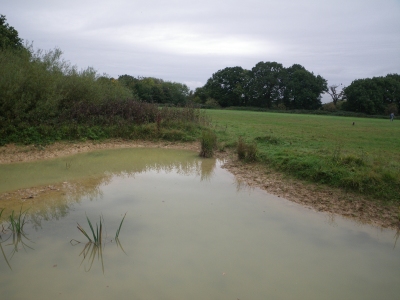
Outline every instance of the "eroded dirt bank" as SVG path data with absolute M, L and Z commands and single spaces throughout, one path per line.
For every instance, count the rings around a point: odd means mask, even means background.
M 258 164 L 245 164 L 237 160 L 232 150 L 223 152 L 217 152 L 216 156 L 225 162 L 223 167 L 235 175 L 239 182 L 243 182 L 253 187 L 258 187 L 268 192 L 316 210 L 348 217 L 362 223 L 369 223 L 383 227 L 400 228 L 399 216 L 400 212 L 400 207 L 382 205 L 377 202 L 369 201 L 361 196 L 345 192 L 341 190 L 313 184 L 305 183 L 291 179 L 270 169 L 266 166 Z M 7 145 L 0 148 L 0 164 L 31 161 L 71 155 L 79 153 L 102 149 L 145 147 L 156 147 L 170 149 L 183 149 L 199 151 L 199 143 L 152 142 L 146 141 L 129 141 L 113 140 L 102 142 L 60 142 L 44 147 Z M 24 201 L 35 198 L 39 194 L 52 192 L 63 189 L 63 184 L 57 186 L 51 186 L 20 190 L 9 193 L 0 194 L 0 204 L 9 201 Z

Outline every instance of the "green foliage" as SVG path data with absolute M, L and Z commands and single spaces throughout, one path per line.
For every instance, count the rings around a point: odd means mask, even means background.
M 270 135 L 265 135 L 267 136 L 260 137 L 256 137 L 255 140 L 258 143 L 264 143 L 277 145 L 277 144 L 281 143 L 281 140 L 278 138 L 274 136 Z
M 322 110 L 332 112 L 336 112 L 338 109 L 334 103 L 332 102 L 324 104 L 323 104 L 321 108 Z
M 25 51 L 17 52 L 9 50 L 0 51 L 0 146 L 8 143 L 45 144 L 60 140 L 83 139 L 95 140 L 116 137 L 131 139 L 142 138 L 162 138 L 172 140 L 192 140 L 197 138 L 204 118 L 198 109 L 189 106 L 181 108 L 165 107 L 160 109 L 154 104 L 139 101 L 129 88 L 129 78 L 124 77 L 124 82 L 105 76 L 99 76 L 94 69 L 90 68 L 79 71 L 68 62 L 62 59 L 62 52 L 58 49 L 44 52 L 40 50 L 35 52 L 30 48 Z M 157 132 L 146 125 L 157 122 Z M 181 95 L 185 87 L 173 83 L 177 90 L 179 86 Z M 165 87 L 170 87 L 169 83 L 164 83 Z
M 112 101 L 122 101 L 118 99 L 133 99 L 130 91 L 116 82 L 109 79 L 99 78 L 95 71 L 91 68 L 79 71 L 61 58 L 62 52 L 58 49 L 45 52 L 40 50 L 34 53 L 32 49 L 27 49 L 31 51 L 15 52 L 6 50 L 0 52 L 0 125 L 9 124 L 16 126 L 22 122 L 30 123 L 30 125 L 49 124 L 63 120 L 73 121 L 79 109 L 88 109 L 94 106 L 107 106 Z
M 222 107 L 237 106 L 247 106 L 267 108 L 292 109 L 318 109 L 321 105 L 321 94 L 327 90 L 327 81 L 320 76 L 316 76 L 311 72 L 307 71 L 303 66 L 296 64 L 286 69 L 280 64 L 276 62 L 259 62 L 253 67 L 251 71 L 239 67 L 227 68 L 220 70 L 212 75 L 203 87 L 196 89 L 194 95 L 197 102 L 205 103 L 210 97 L 215 99 Z
M 284 92 L 284 85 L 283 79 L 285 76 L 285 71 L 284 67 L 280 64 L 276 62 L 258 62 L 256 66 L 252 68 L 251 73 L 250 81 L 248 87 L 246 91 L 250 96 L 249 105 L 259 107 L 264 107 L 271 108 L 274 104 L 278 104 L 283 100 Z
M 356 112 L 360 112 L 373 115 L 374 114 L 382 114 L 397 110 L 400 106 L 400 75 L 396 74 L 389 74 L 384 77 L 377 77 L 355 80 L 347 87 L 344 90 L 347 100 L 343 106 L 343 109 Z
M 213 131 L 209 130 L 203 130 L 201 138 L 201 147 L 200 156 L 202 157 L 209 158 L 213 156 L 214 155 L 214 151 L 217 145 L 217 137 L 216 135 Z
M 204 91 L 208 94 L 206 98 L 213 98 L 217 100 L 220 106 L 224 107 L 231 106 L 237 106 L 246 105 L 246 100 L 244 95 L 245 87 L 248 82 L 249 71 L 245 70 L 240 67 L 234 67 L 232 68 L 226 68 L 215 73 L 212 76 L 207 82 L 204 87 Z M 199 92 L 202 90 L 198 90 L 195 92 Z
M 205 103 L 205 107 L 208 108 L 220 108 L 219 102 L 212 98 L 207 98 L 206 102 Z
M 321 107 L 321 93 L 328 91 L 327 85 L 327 81 L 319 75 L 315 76 L 312 72 L 307 71 L 303 66 L 296 64 L 286 69 L 286 77 L 284 78 L 285 86 L 284 97 L 283 102 L 288 109 L 317 109 Z
M 141 77 L 135 78 L 129 75 L 121 75 L 118 79 L 119 83 L 124 86 L 131 90 L 132 93 L 137 96 L 140 100 L 151 103 L 165 104 L 166 103 L 176 105 L 185 105 L 189 94 L 189 88 L 184 84 L 174 82 L 164 81 L 164 80 L 151 77 Z
M 23 39 L 19 38 L 17 30 L 16 30 L 6 22 L 6 18 L 4 15 L 0 15 L 0 51 L 3 50 L 9 49 L 14 50 L 22 50 L 23 48 L 22 40 Z

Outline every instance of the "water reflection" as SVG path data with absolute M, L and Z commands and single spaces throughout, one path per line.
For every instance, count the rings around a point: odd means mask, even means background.
M 89 242 L 84 245 L 84 249 L 80 252 L 79 256 L 83 256 L 81 261 L 80 266 L 85 262 L 84 266 L 85 272 L 89 272 L 91 269 L 96 256 L 98 261 L 101 261 L 101 265 L 103 274 L 104 274 L 104 270 L 103 251 L 104 246 L 103 244 L 97 245 L 91 242 Z M 73 243 L 73 242 L 74 241 L 70 241 L 73 246 L 78 245 Z
M 106 150 L 81 154 L 69 157 L 40 162 L 0 165 L 0 194 L 0 199 L 5 206 L 5 213 L 0 218 L 0 222 L 5 221 L 5 215 L 18 207 L 23 203 L 30 208 L 27 218 L 36 230 L 40 229 L 43 221 L 57 220 L 66 217 L 75 204 L 81 203 L 83 198 L 92 201 L 103 198 L 102 187 L 107 185 L 116 177 L 126 178 L 152 171 L 170 173 L 175 173 L 186 176 L 195 175 L 200 177 L 200 181 L 211 181 L 217 163 L 216 159 L 201 159 L 191 151 L 170 151 L 163 149 L 120 149 L 118 150 Z M 12 191 L 11 189 L 18 189 L 30 187 L 28 197 L 21 197 L 25 190 Z M 39 182 L 45 184 L 35 188 L 30 188 Z
M 396 230 L 396 231 L 394 238 L 395 240 L 393 248 L 394 250 L 396 247 L 397 242 L 400 235 L 400 228 L 399 226 Z
M 2 231 L 3 235 L 0 235 L 0 248 L 3 257 L 9 268 L 12 269 L 10 263 L 10 262 L 13 257 L 19 250 L 23 250 L 27 251 L 28 249 L 35 250 L 31 246 L 27 245 L 33 243 L 25 234 L 24 232 L 16 233 L 11 231 L 7 229 Z M 7 250 L 9 250 L 9 255 L 7 255 Z M 8 241 L 10 242 L 5 245 Z M 2 247 L 4 243 L 4 248 Z M 5 236 L 5 239 L 2 237 Z

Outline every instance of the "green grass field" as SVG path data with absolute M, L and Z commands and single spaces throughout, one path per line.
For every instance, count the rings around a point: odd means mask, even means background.
M 355 118 L 312 115 L 223 110 L 208 110 L 207 114 L 211 119 L 220 144 L 234 148 L 240 136 L 248 143 L 253 143 L 257 145 L 259 161 L 298 178 L 355 191 L 378 200 L 383 200 L 388 203 L 400 203 L 400 120 L 391 121 L 380 119 Z

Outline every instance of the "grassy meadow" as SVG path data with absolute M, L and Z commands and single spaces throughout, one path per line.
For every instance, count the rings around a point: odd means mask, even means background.
M 225 147 L 237 147 L 239 138 L 247 144 L 257 148 L 257 160 L 261 163 L 265 163 L 280 171 L 298 178 L 361 193 L 374 199 L 396 204 L 400 203 L 400 123 L 397 119 L 393 122 L 382 119 L 355 118 L 313 115 L 224 110 L 210 110 L 206 113 L 211 119 L 221 149 Z

